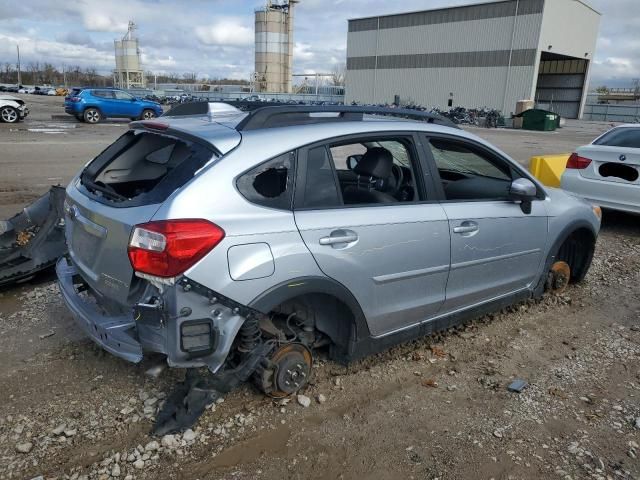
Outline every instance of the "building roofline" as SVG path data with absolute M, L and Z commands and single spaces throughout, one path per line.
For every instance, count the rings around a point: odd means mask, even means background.
M 601 16 L 602 16 L 602 12 L 601 12 L 597 10 L 587 3 L 587 1 L 583 0 L 573 0 L 576 1 L 582 4 L 582 5 L 591 10 L 595 13 Z
M 347 19 L 348 22 L 352 21 L 370 19 L 395 16 L 399 15 L 412 14 L 426 12 L 432 12 L 457 9 L 471 6 L 486 5 L 496 3 L 506 3 L 515 0 L 490 0 L 488 1 L 481 1 L 446 7 L 430 9 L 424 9 L 392 13 L 359 17 L 355 17 Z M 574 0 L 595 13 L 601 16 L 603 14 L 592 7 L 584 0 Z

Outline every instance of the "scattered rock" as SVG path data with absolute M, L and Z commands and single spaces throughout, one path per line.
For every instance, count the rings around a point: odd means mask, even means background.
M 116 463 L 113 467 L 111 471 L 111 476 L 114 477 L 119 477 L 121 473 L 121 470 L 119 464 Z
M 160 447 L 159 443 L 155 440 L 148 443 L 147 444 L 144 448 L 145 452 L 149 452 L 158 450 Z
M 316 398 L 316 399 L 319 404 L 323 404 L 327 401 L 327 397 L 323 394 L 318 394 Z
M 300 394 L 298 395 L 297 396 L 297 400 L 299 404 L 305 408 L 309 407 L 311 403 L 311 399 L 305 395 Z
M 177 448 L 179 445 L 179 443 L 174 435 L 170 434 L 163 436 L 161 440 L 161 445 L 166 448 Z
M 493 432 L 493 436 L 500 439 L 503 438 L 503 434 L 501 430 L 498 429 Z
M 30 442 L 22 442 L 24 443 L 20 443 L 16 444 L 16 448 L 15 446 L 17 452 L 26 454 L 30 452 L 33 448 L 33 444 Z
M 61 424 L 52 430 L 52 434 L 57 436 L 62 435 L 64 431 L 67 427 L 66 424 Z
M 137 459 L 133 464 L 134 468 L 139 469 L 143 469 L 145 465 L 144 461 L 141 459 Z
M 182 435 L 183 440 L 187 442 L 191 442 L 195 440 L 197 435 L 196 434 L 192 429 L 188 429 L 183 433 L 183 437 Z

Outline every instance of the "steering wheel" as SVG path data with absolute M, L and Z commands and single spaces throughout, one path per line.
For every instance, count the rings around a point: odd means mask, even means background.
M 393 195 L 397 194 L 402 186 L 404 179 L 404 173 L 401 167 L 394 163 L 391 170 L 391 175 L 387 181 L 387 192 Z

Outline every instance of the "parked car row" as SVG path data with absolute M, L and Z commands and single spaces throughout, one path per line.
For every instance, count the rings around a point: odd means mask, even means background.
M 0 85 L 0 92 L 29 94 L 44 95 L 56 96 L 54 95 L 60 95 L 59 91 L 62 89 L 51 87 L 45 86 L 25 87 L 21 85 L 10 86 L 6 86 Z

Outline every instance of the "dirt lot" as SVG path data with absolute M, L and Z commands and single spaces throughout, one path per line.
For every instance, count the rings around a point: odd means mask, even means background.
M 294 399 L 287 403 L 271 401 L 247 385 L 207 411 L 192 432 L 155 440 L 147 436 L 157 409 L 181 373 L 165 371 L 157 380 L 144 374 L 153 360 L 132 366 L 101 351 L 79 333 L 65 309 L 51 275 L 43 275 L 29 284 L 0 292 L 0 468 L 0 479 L 62 478 L 191 479 L 317 478 L 520 479 L 640 478 L 640 300 L 640 223 L 637 217 L 607 212 L 592 269 L 584 283 L 540 302 L 523 304 L 481 319 L 458 330 L 405 345 L 345 368 L 319 358 L 311 384 L 303 394 L 312 400 L 308 408 Z M 127 128 L 122 122 L 93 126 L 49 120 L 61 111 L 61 99 L 28 96 L 33 115 L 19 126 L 0 125 L 0 215 L 7 216 L 54 182 L 67 182 L 77 169 Z M 576 122 L 553 134 L 475 130 L 523 163 L 533 154 L 564 152 L 588 141 L 608 125 Z M 515 378 L 525 379 L 530 385 L 519 395 L 505 388 Z

